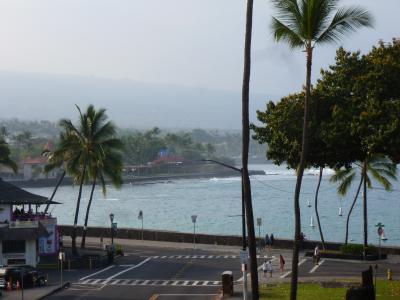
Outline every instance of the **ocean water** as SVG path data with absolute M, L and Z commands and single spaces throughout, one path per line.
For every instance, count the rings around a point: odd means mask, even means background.
M 141 222 L 138 218 L 139 210 L 143 211 L 145 228 L 190 232 L 194 231 L 190 215 L 197 215 L 196 232 L 200 233 L 241 235 L 241 198 L 240 177 L 223 178 L 170 180 L 137 185 L 125 184 L 118 190 L 107 185 L 107 194 L 103 195 L 100 186 L 95 191 L 88 226 L 110 226 L 109 213 L 114 213 L 118 227 L 141 227 Z M 249 169 L 266 171 L 267 175 L 251 177 L 254 218 L 262 218 L 261 236 L 273 232 L 275 237 L 292 238 L 294 230 L 293 195 L 296 177 L 293 171 L 270 164 L 263 165 L 250 165 Z M 390 192 L 378 189 L 378 185 L 374 183 L 374 189 L 368 190 L 368 218 L 369 242 L 375 244 L 379 243 L 375 225 L 379 222 L 385 224 L 385 236 L 389 239 L 383 244 L 400 246 L 400 191 L 399 182 L 393 183 L 394 191 Z M 321 184 L 318 207 L 325 240 L 342 242 L 344 238 L 346 217 L 354 197 L 358 179 L 345 197 L 341 198 L 336 194 L 336 185 L 328 182 L 333 170 L 326 170 Z M 312 218 L 315 226 L 314 195 L 318 178 L 318 170 L 307 170 L 303 180 L 301 200 L 302 231 L 308 239 L 319 239 L 318 228 L 309 226 Z M 58 217 L 59 224 L 73 224 L 78 186 L 61 186 L 53 200 L 63 203 L 50 207 L 52 214 Z M 349 237 L 353 243 L 363 241 L 362 203 L 360 194 L 350 220 Z M 83 193 L 79 218 L 79 225 L 83 224 L 91 186 L 85 186 Z M 29 188 L 31 192 L 49 197 L 53 188 Z M 343 217 L 338 216 L 339 207 L 343 207 Z M 256 226 L 257 236 L 260 229 Z M 309 201 L 312 207 L 307 207 Z

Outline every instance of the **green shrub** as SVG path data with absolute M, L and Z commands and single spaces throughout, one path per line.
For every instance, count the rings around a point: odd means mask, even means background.
M 345 245 L 342 245 L 340 248 L 340 252 L 344 254 L 358 255 L 362 255 L 363 253 L 363 245 L 359 244 L 349 244 Z M 374 246 L 372 245 L 368 245 L 366 249 L 367 254 L 376 254 L 378 253 L 378 249 Z

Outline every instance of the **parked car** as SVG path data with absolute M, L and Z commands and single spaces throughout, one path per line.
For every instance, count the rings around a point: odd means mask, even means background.
M 7 289 L 7 285 L 10 281 L 11 288 L 14 289 L 17 287 L 17 282 L 19 283 L 20 287 L 25 286 L 23 287 L 30 286 L 42 286 L 46 284 L 46 277 L 42 272 L 31 266 L 25 265 L 20 266 L 14 266 L 4 267 L 0 268 L 0 288 Z M 23 273 L 23 278 L 21 277 Z

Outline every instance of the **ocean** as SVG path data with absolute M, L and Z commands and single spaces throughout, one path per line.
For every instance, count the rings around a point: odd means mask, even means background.
M 171 180 L 138 184 L 124 184 L 119 190 L 107 185 L 107 194 L 103 195 L 100 187 L 96 187 L 89 220 L 89 226 L 110 226 L 109 216 L 111 212 L 115 215 L 114 220 L 120 227 L 141 228 L 141 222 L 138 218 L 139 211 L 143 211 L 144 228 L 188 232 L 194 231 L 190 215 L 197 215 L 196 232 L 201 233 L 241 235 L 241 190 L 240 177 Z M 294 171 L 270 164 L 248 165 L 250 170 L 264 170 L 267 175 L 251 176 L 251 182 L 254 218 L 262 218 L 262 226 L 255 228 L 257 237 L 260 229 L 261 236 L 272 233 L 277 238 L 293 238 L 294 227 L 293 196 L 296 177 Z M 387 240 L 382 244 L 400 246 L 400 191 L 399 182 L 394 182 L 392 192 L 383 191 L 375 182 L 368 192 L 368 219 L 369 243 L 378 244 L 378 235 L 375 225 L 379 222 L 383 223 Z M 341 199 L 336 192 L 336 185 L 328 181 L 333 171 L 328 169 L 323 177 L 320 190 L 318 205 L 321 223 L 326 241 L 344 242 L 346 217 L 354 197 L 359 179 L 356 180 L 346 196 Z M 301 198 L 301 211 L 302 231 L 307 239 L 318 240 L 319 236 L 314 209 L 314 197 L 318 179 L 318 170 L 306 170 L 303 180 Z M 57 217 L 59 224 L 73 224 L 76 203 L 79 187 L 61 186 L 53 200 L 63 203 L 50 207 L 50 211 Z M 350 219 L 349 238 L 351 242 L 363 242 L 362 201 L 360 194 Z M 79 217 L 79 225 L 83 225 L 85 213 L 91 186 L 84 187 Z M 28 188 L 31 192 L 48 197 L 51 195 L 53 188 Z M 343 211 L 343 216 L 339 216 L 340 206 Z M 315 227 L 310 226 L 311 218 Z

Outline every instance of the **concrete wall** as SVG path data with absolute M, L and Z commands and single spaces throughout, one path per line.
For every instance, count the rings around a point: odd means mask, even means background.
M 193 243 L 193 233 L 185 233 L 169 231 L 155 230 L 144 230 L 144 239 L 147 240 L 161 241 L 176 242 Z M 239 246 L 243 245 L 241 236 L 220 235 L 196 234 L 196 243 L 207 244 Z M 141 230 L 133 228 L 118 228 L 117 238 L 126 239 L 141 239 Z M 88 227 L 87 236 L 92 237 L 110 237 L 110 227 Z M 287 249 L 293 248 L 293 241 L 285 239 L 275 239 L 274 247 L 278 248 Z M 393 254 L 400 255 L 400 247 L 382 247 L 382 253 Z M 62 225 L 59 228 L 62 235 L 67 236 L 71 236 L 73 227 L 74 226 Z M 303 242 L 303 249 L 314 249 L 316 245 L 321 243 L 318 241 L 307 241 L 309 240 Z M 334 250 L 339 250 L 339 247 L 343 244 L 332 242 L 326 242 L 327 249 Z M 82 227 L 78 227 L 78 236 L 80 236 L 82 231 Z
M 26 243 L 26 250 L 25 255 L 26 263 L 27 265 L 36 266 L 37 262 L 37 257 L 36 244 L 36 240 L 27 240 Z

